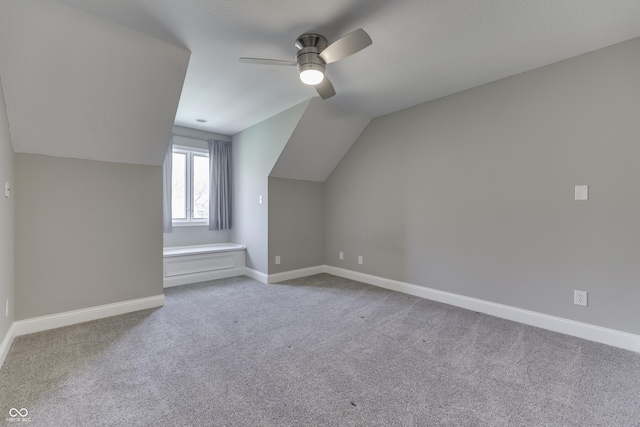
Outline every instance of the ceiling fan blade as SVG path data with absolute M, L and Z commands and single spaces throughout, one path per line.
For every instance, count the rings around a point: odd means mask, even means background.
M 296 66 L 298 62 L 291 61 L 271 59 L 257 58 L 252 58 L 240 57 L 239 60 L 241 63 L 245 63 L 263 65 L 277 65 L 292 66 Z
M 322 82 L 316 85 L 315 86 L 316 89 L 318 93 L 321 97 L 323 99 L 327 99 L 335 95 L 336 93 L 334 88 L 332 84 L 329 79 L 325 76 Z
M 334 42 L 321 52 L 319 56 L 328 64 L 345 58 L 367 47 L 373 43 L 369 35 L 362 29 L 357 29 Z

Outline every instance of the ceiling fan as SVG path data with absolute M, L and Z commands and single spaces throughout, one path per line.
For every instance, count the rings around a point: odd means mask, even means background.
M 297 66 L 302 82 L 315 87 L 319 95 L 324 99 L 330 98 L 336 94 L 334 87 L 325 75 L 326 65 L 338 61 L 356 53 L 372 44 L 370 36 L 363 29 L 357 29 L 329 45 L 326 38 L 321 35 L 313 33 L 305 33 L 298 37 L 295 43 L 297 49 L 296 61 L 239 57 L 240 62 L 253 64 L 272 65 Z

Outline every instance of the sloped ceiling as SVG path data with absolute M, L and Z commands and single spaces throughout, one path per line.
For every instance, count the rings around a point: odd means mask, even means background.
M 0 0 L 0 77 L 3 87 L 14 152 L 138 164 L 161 165 L 167 148 L 190 56 L 189 51 L 56 2 L 35 0 Z
M 295 57 L 294 41 L 303 32 L 318 32 L 333 41 L 357 28 L 366 29 L 373 41 L 373 45 L 353 56 L 329 65 L 328 74 L 338 94 L 325 102 L 368 116 L 375 117 L 640 36 L 640 0 L 326 0 L 320 1 L 303 0 L 57 0 L 69 5 L 189 49 L 192 56 L 175 124 L 232 135 L 318 94 L 314 89 L 301 83 L 295 68 L 240 64 L 237 57 L 261 57 L 291 60 Z M 198 118 L 207 119 L 208 123 L 197 123 Z
M 273 177 L 312 181 L 324 182 L 372 118 L 367 116 L 350 112 L 332 104 L 324 102 L 319 98 L 313 98 L 310 102 L 269 175 Z
M 171 123 L 231 136 L 316 95 L 314 89 L 299 82 L 295 67 L 258 66 L 238 63 L 239 55 L 291 59 L 295 56 L 294 40 L 303 32 L 317 31 L 332 41 L 360 26 L 372 36 L 373 45 L 353 56 L 330 65 L 327 73 L 337 90 L 337 96 L 323 102 L 372 118 L 640 36 L 640 0 L 430 0 L 323 0 L 321 6 L 309 0 L 180 0 L 0 0 L 0 68 L 15 151 L 138 163 L 159 164 Z

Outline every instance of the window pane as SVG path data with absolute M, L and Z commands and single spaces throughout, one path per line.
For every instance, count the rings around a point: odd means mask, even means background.
M 183 153 L 172 153 L 172 219 L 187 219 L 186 192 L 186 169 L 187 155 Z
M 193 157 L 193 210 L 193 219 L 207 219 L 209 216 L 209 160 L 207 156 L 195 155 Z

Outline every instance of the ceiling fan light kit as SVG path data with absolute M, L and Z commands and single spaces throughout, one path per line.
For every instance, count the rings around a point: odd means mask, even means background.
M 302 35 L 296 40 L 295 45 L 297 49 L 297 59 L 298 69 L 301 81 L 306 84 L 315 86 L 323 81 L 326 68 L 326 63 L 319 55 L 328 45 L 327 40 L 321 35 L 308 33 Z
M 314 86 L 322 82 L 324 78 L 324 67 L 320 68 L 317 64 L 304 64 L 298 66 L 301 81 L 305 84 Z
M 268 65 L 297 65 L 301 81 L 306 84 L 314 86 L 321 98 L 326 99 L 335 95 L 335 91 L 332 84 L 325 75 L 327 64 L 343 59 L 367 47 L 372 44 L 371 38 L 363 29 L 357 29 L 329 45 L 326 38 L 321 35 L 313 33 L 306 33 L 298 37 L 295 43 L 297 49 L 296 62 L 270 59 L 241 57 L 239 62 Z

